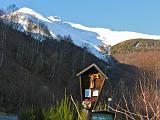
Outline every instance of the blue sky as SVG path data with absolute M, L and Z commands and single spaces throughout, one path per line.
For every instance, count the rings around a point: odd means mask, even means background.
M 15 4 L 19 7 L 27 7 L 31 8 L 45 16 L 49 16 L 52 15 L 61 17 L 62 20 L 71 22 L 78 23 L 88 26 L 95 27 L 103 27 L 108 28 L 113 30 L 130 31 L 140 32 L 144 33 L 160 35 L 160 0 L 0 0 L 0 8 L 5 8 L 11 4 Z

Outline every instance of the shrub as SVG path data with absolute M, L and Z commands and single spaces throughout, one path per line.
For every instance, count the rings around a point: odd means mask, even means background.
M 30 107 L 32 108 L 28 108 L 24 110 L 20 111 L 19 116 L 18 115 L 19 120 L 44 120 L 44 118 L 43 113 L 41 108 L 36 108 Z
M 56 106 L 49 109 L 45 112 L 44 113 L 45 120 L 73 120 L 74 118 L 74 112 L 72 110 L 72 106 L 70 102 L 68 97 L 65 95 L 65 97 L 61 102 L 57 103 L 57 104 Z

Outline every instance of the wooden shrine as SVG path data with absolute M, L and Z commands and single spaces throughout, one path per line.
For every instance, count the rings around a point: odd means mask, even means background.
M 79 78 L 80 82 L 80 86 L 81 100 L 83 108 L 89 110 L 94 110 L 97 102 L 101 93 L 101 91 L 103 87 L 105 80 L 109 79 L 108 78 L 100 69 L 96 64 L 92 64 L 86 68 L 77 74 L 77 75 Z

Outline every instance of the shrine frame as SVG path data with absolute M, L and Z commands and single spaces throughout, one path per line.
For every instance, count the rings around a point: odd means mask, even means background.
M 102 85 L 99 91 L 99 94 L 95 103 L 93 107 L 93 111 L 95 109 L 96 105 L 99 100 L 99 96 L 100 97 L 105 81 L 109 78 L 101 71 L 101 69 L 94 63 L 90 65 L 89 66 L 78 73 L 76 74 L 78 78 L 79 76 L 80 86 L 80 92 L 81 98 L 81 102 L 83 102 L 83 98 L 82 91 L 83 87 L 82 89 L 82 77 L 81 79 L 82 74 L 83 74 L 89 70 L 93 67 L 104 77 L 104 79 L 102 83 Z

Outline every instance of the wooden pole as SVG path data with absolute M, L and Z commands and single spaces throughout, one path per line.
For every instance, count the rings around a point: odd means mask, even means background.
M 91 118 L 92 110 L 87 110 L 86 115 L 86 120 L 91 120 Z
M 111 107 L 112 107 L 112 98 L 108 98 L 108 106 Z M 110 108 L 107 110 L 110 112 L 112 112 L 112 109 Z

